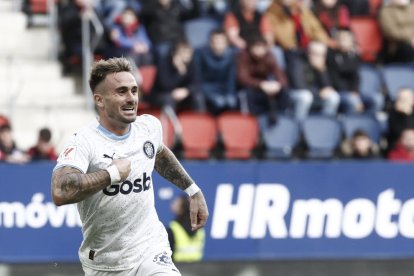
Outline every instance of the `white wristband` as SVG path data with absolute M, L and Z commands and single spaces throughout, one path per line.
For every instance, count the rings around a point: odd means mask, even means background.
M 194 183 L 192 184 L 187 188 L 183 191 L 186 193 L 191 197 L 192 196 L 198 192 L 200 191 L 200 189 L 197 185 L 197 184 Z
M 115 165 L 112 165 L 107 168 L 106 169 L 110 175 L 111 183 L 112 184 L 120 182 L 121 178 L 119 171 Z

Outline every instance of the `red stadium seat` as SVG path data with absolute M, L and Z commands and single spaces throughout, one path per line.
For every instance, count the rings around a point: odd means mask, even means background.
M 255 116 L 234 112 L 227 112 L 222 114 L 217 118 L 219 131 L 222 137 L 225 149 L 225 157 L 229 159 L 248 159 L 252 157 L 252 150 L 257 146 L 259 138 L 259 126 Z
M 48 0 L 30 0 L 30 8 L 32 13 L 37 14 L 47 14 L 48 12 Z
M 215 119 L 211 115 L 203 113 L 189 112 L 182 112 L 178 117 L 180 123 L 182 128 L 182 142 L 184 150 L 184 157 L 187 159 L 208 159 L 210 156 L 210 151 L 215 147 L 217 139 L 217 127 Z
M 148 66 L 143 66 L 138 69 L 142 79 L 142 83 L 140 84 L 140 88 L 143 93 L 145 94 L 149 94 L 151 91 L 155 81 L 157 70 L 157 68 L 155 66 L 151 65 L 146 65 Z
M 176 141 L 176 137 L 174 127 L 171 121 L 166 115 L 162 113 L 160 109 L 148 109 L 143 112 L 139 112 L 139 115 L 145 114 L 149 114 L 152 115 L 160 120 L 162 126 L 163 132 L 163 141 L 165 145 L 169 148 L 173 148 L 175 145 Z
M 371 17 L 352 17 L 350 23 L 352 32 L 354 33 L 356 42 L 359 49 L 362 60 L 368 62 L 375 62 L 378 54 L 381 50 L 383 41 L 381 32 L 378 23 L 376 19 Z

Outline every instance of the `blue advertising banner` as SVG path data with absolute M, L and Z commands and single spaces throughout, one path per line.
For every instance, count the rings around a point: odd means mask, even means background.
M 412 175 L 414 164 L 392 164 L 385 162 L 362 163 L 350 162 L 327 163 L 311 162 L 286 163 L 266 162 L 184 162 L 184 166 L 203 189 L 210 211 L 210 217 L 206 229 L 207 236 L 204 260 L 259 259 L 358 258 L 414 258 L 414 189 Z M 77 251 L 82 239 L 79 219 L 75 204 L 57 207 L 52 203 L 50 193 L 50 176 L 54 165 L 50 163 L 40 163 L 21 166 L 0 164 L 0 185 L 4 191 L 0 195 L 0 262 L 45 262 L 78 261 Z M 181 193 L 177 188 L 154 173 L 154 189 L 159 217 L 166 226 L 173 217 L 170 207 L 172 199 Z

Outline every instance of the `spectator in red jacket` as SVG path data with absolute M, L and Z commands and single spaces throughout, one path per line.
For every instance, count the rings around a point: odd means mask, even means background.
M 393 149 L 389 152 L 388 159 L 392 161 L 407 161 L 414 162 L 414 129 L 410 128 L 404 130 L 403 131 L 398 142 Z
M 54 146 L 51 141 L 52 135 L 50 129 L 46 128 L 42 128 L 39 132 L 37 144 L 28 150 L 28 154 L 30 155 L 32 161 L 47 160 L 55 160 L 58 158 L 57 157 Z

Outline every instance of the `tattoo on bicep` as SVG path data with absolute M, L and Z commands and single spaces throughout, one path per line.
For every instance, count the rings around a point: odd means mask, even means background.
M 174 184 L 181 189 L 185 189 L 191 185 L 194 181 L 192 179 L 185 170 L 172 152 L 168 148 L 164 147 L 163 151 L 157 154 L 155 162 L 155 168 L 158 173 L 163 177 Z

